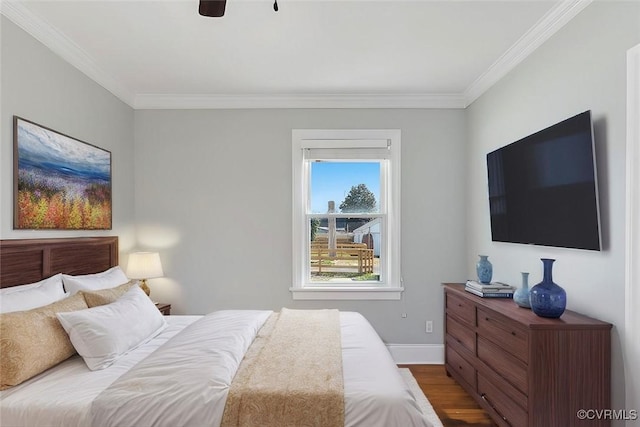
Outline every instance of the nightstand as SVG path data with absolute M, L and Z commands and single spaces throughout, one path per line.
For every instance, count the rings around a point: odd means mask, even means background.
M 171 308 L 171 304 L 156 302 L 155 304 L 159 311 L 164 315 L 170 315 Z

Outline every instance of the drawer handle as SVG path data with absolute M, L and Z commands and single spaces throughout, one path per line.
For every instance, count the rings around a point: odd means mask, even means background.
M 485 393 L 483 393 L 482 392 L 481 397 L 496 413 L 499 417 L 500 416 L 510 427 L 511 425 L 506 417 L 502 415 L 490 401 L 487 397 Z
M 515 331 L 513 331 L 510 333 L 514 336 L 516 336 L 517 335 Z

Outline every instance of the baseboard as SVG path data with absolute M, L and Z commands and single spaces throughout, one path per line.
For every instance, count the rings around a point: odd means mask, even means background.
M 396 364 L 444 364 L 444 344 L 386 344 Z

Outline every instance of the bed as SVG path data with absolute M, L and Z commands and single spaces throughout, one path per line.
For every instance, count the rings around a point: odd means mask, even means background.
M 222 310 L 203 316 L 165 316 L 166 326 L 150 340 L 128 352 L 105 369 L 90 370 L 82 357 L 76 354 L 26 381 L 0 392 L 0 426 L 92 426 L 155 425 L 160 426 L 279 425 L 273 420 L 237 417 L 232 408 L 243 414 L 244 408 L 236 405 L 258 406 L 265 394 L 254 366 L 260 358 L 268 360 L 270 367 L 265 370 L 279 371 L 278 381 L 301 375 L 291 373 L 304 350 L 287 345 L 289 352 L 282 350 L 283 362 L 278 366 L 279 355 L 267 346 L 274 336 L 284 338 L 288 332 L 277 333 L 276 325 L 298 324 L 305 311 L 284 309 L 276 313 L 266 310 Z M 339 322 L 340 396 L 340 421 L 325 421 L 310 409 L 288 425 L 334 425 L 380 427 L 431 426 L 401 376 L 384 344 L 364 317 L 354 312 L 329 313 Z M 41 280 L 58 273 L 77 275 L 97 273 L 118 265 L 118 237 L 9 240 L 0 241 L 0 286 L 4 288 Z M 325 398 L 302 389 L 276 403 L 278 410 L 298 410 L 307 404 L 298 396 L 320 402 Z M 323 374 L 321 362 L 313 369 L 307 369 L 299 383 L 331 383 L 329 379 L 313 378 Z M 337 405 L 328 399 L 320 411 Z M 268 409 L 259 416 L 268 418 L 276 411 Z M 242 382 L 247 389 L 243 394 L 237 394 Z M 315 325 L 301 327 L 307 335 Z M 283 357 L 293 357 L 296 353 L 292 363 Z

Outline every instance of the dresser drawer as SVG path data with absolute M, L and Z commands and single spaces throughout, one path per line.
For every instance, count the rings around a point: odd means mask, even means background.
M 473 326 L 476 326 L 476 307 L 474 303 L 461 297 L 454 295 L 450 293 L 446 293 L 446 313 L 452 315 L 465 322 Z
M 509 319 L 496 313 L 488 311 L 478 308 L 477 319 L 479 335 L 487 338 L 524 362 L 528 363 L 528 331 Z
M 505 421 L 506 424 L 515 427 L 520 427 L 527 426 L 528 422 L 528 412 L 516 401 L 525 398 L 516 391 L 509 392 L 510 386 L 497 378 L 490 379 L 482 374 L 478 372 L 477 385 L 478 394 L 485 403 L 487 403 L 494 413 L 493 415 Z
M 474 391 L 476 388 L 476 372 L 474 367 L 457 352 L 451 347 L 447 347 L 446 361 L 450 369 L 458 373 L 472 388 Z
M 467 349 L 472 353 L 475 354 L 476 350 L 475 347 L 475 335 L 474 330 L 464 325 L 455 320 L 452 316 L 448 315 L 446 317 L 446 333 Z
M 503 348 L 481 337 L 478 337 L 477 346 L 477 352 L 478 358 L 498 373 L 523 393 L 528 393 L 527 366 L 520 360 L 510 354 L 505 352 Z

